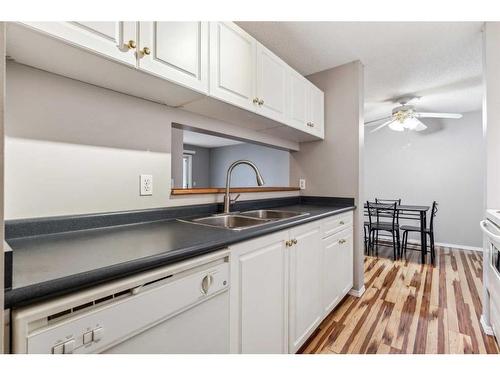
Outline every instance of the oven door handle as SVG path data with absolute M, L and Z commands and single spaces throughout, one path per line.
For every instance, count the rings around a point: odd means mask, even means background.
M 494 234 L 487 229 L 488 224 L 487 220 L 482 220 L 480 223 L 481 228 L 484 233 L 489 237 L 497 241 L 500 241 L 500 235 L 498 235 Z

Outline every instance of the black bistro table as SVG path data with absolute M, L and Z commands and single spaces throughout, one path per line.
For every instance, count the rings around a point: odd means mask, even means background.
M 430 208 L 430 206 L 412 205 L 405 205 L 396 205 L 396 210 L 398 211 L 400 219 L 405 219 L 414 220 L 419 219 L 420 223 L 421 247 L 421 259 L 422 263 L 426 263 L 427 245 L 427 236 L 425 231 L 427 224 L 426 222 L 427 218 L 427 212 Z M 380 208 L 387 208 L 387 204 L 378 204 L 370 202 L 370 207 L 375 209 Z M 365 202 L 364 209 L 368 208 L 367 207 Z

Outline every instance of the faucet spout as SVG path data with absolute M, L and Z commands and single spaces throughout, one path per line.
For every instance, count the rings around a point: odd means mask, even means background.
M 250 166 L 254 170 L 256 177 L 257 185 L 260 186 L 264 185 L 264 180 L 261 174 L 256 165 L 252 162 L 248 160 L 240 160 L 233 162 L 230 166 L 227 171 L 226 178 L 226 183 L 224 201 L 224 213 L 230 213 L 230 206 L 232 202 L 230 196 L 230 191 L 231 177 L 233 169 L 237 166 L 243 164 Z

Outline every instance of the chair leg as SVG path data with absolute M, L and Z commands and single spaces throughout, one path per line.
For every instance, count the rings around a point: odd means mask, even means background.
M 401 256 L 401 246 L 400 237 L 399 228 L 396 233 L 397 244 L 397 248 L 398 260 Z
M 434 240 L 434 236 L 432 232 L 430 232 L 429 235 L 430 239 L 431 255 L 431 262 L 434 266 L 435 258 L 435 251 Z
M 397 258 L 396 250 L 397 246 L 396 245 L 396 236 L 394 231 L 392 231 L 391 234 L 392 234 L 393 246 L 393 256 L 395 262 Z
M 404 231 L 403 234 L 402 252 L 402 254 L 403 252 L 406 259 L 407 246 L 407 242 L 408 232 L 406 231 Z
M 379 254 L 378 249 L 379 251 L 379 235 L 378 237 L 379 232 L 377 229 L 375 233 L 376 239 L 376 254 L 377 258 Z

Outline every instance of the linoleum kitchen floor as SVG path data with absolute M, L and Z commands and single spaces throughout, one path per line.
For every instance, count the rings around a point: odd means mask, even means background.
M 391 257 L 393 248 L 380 248 L 379 257 L 365 256 L 365 294 L 360 298 L 349 296 L 328 316 L 310 340 L 302 349 L 301 353 L 385 353 L 499 353 L 499 348 L 494 338 L 483 333 L 480 326 L 482 286 L 482 254 L 478 252 L 460 250 L 444 247 L 436 247 L 436 266 L 421 265 L 419 260 L 420 252 L 408 251 L 407 259 L 394 262 Z

